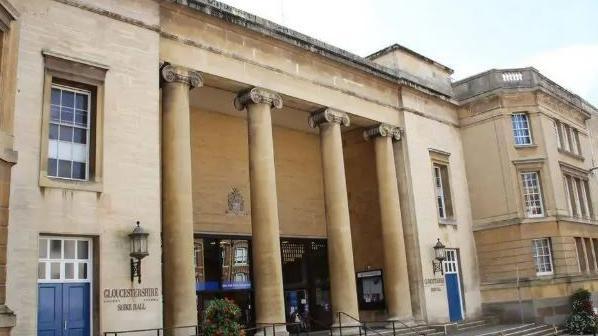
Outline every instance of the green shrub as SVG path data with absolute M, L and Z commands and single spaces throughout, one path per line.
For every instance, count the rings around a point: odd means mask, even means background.
M 581 335 L 585 333 L 593 333 L 598 325 L 598 318 L 594 313 L 591 298 L 591 293 L 584 289 L 578 289 L 571 297 L 571 314 L 565 322 L 565 328 L 572 334 Z
M 239 307 L 231 301 L 227 299 L 217 299 L 209 302 L 208 306 L 206 308 L 203 331 L 205 336 L 236 336 L 243 335 L 241 329 L 241 325 L 237 322 L 240 316 L 241 312 Z

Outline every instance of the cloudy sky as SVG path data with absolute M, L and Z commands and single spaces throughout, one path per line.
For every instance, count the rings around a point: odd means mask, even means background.
M 558 83 L 598 106 L 598 0 L 369 0 L 221 0 L 228 4 L 283 25 L 361 56 L 365 56 L 396 42 L 425 55 L 455 70 L 455 80 L 492 68 L 533 66 Z

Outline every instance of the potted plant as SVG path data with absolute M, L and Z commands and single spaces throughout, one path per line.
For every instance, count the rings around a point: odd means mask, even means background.
M 241 326 L 238 322 L 241 312 L 239 307 L 233 302 L 227 299 L 218 299 L 210 301 L 206 308 L 203 330 L 203 335 L 208 336 L 243 336 L 244 332 L 241 330 Z
M 571 313 L 565 322 L 565 327 L 569 333 L 577 335 L 590 334 L 594 334 L 595 336 L 597 325 L 597 320 L 598 318 L 594 312 L 591 298 L 591 294 L 588 290 L 582 289 L 578 289 L 571 297 Z

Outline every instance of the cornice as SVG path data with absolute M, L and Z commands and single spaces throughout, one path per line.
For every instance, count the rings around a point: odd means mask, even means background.
M 178 82 L 187 85 L 190 89 L 203 86 L 203 79 L 200 73 L 196 71 L 185 68 L 180 66 L 176 66 L 171 64 L 165 63 L 162 67 L 160 71 L 162 81 L 169 83 Z
M 234 101 L 234 105 L 237 110 L 244 110 L 248 104 L 265 104 L 270 105 L 271 108 L 275 108 L 279 109 L 283 107 L 283 101 L 281 96 L 277 93 L 263 88 L 258 87 L 254 87 L 247 90 L 241 92 L 236 96 Z
M 325 108 L 325 109 L 311 113 L 308 120 L 310 127 L 315 128 L 325 123 L 337 123 L 341 125 L 346 127 L 350 126 L 350 119 L 347 113 L 329 108 Z
M 366 140 L 377 137 L 389 137 L 393 140 L 397 141 L 401 140 L 401 128 L 385 123 L 381 123 L 381 124 L 368 128 L 364 130 L 363 135 Z

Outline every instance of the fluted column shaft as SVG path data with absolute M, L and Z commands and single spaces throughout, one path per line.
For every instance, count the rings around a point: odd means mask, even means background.
M 374 139 L 378 190 L 382 235 L 382 241 L 384 256 L 384 274 L 385 298 L 388 310 L 389 320 L 410 320 L 412 316 L 406 254 L 401 215 L 400 203 L 393 145 L 393 141 L 400 141 L 400 129 L 389 125 L 382 124 L 364 131 L 364 137 Z
M 350 222 L 342 142 L 341 131 L 341 125 L 349 126 L 349 117 L 343 112 L 326 109 L 326 110 L 312 114 L 310 118 L 310 125 L 314 127 L 319 126 L 320 135 L 325 201 L 327 230 L 329 270 L 331 286 L 331 299 L 335 326 L 339 323 L 338 312 L 343 312 L 355 318 L 359 317 L 358 308 Z M 355 322 L 343 316 L 341 321 L 343 325 L 351 324 Z
M 235 105 L 239 110 L 246 109 L 247 113 L 249 144 L 249 158 L 251 205 L 253 275 L 255 293 L 256 323 L 259 325 L 285 322 L 285 309 L 284 304 L 278 210 L 271 114 L 271 108 L 282 108 L 282 100 L 279 95 L 261 88 L 254 88 L 239 94 L 235 100 Z
M 203 85 L 199 73 L 170 65 L 166 65 L 161 69 L 162 81 L 162 165 L 163 257 L 164 328 L 197 324 L 196 294 L 195 287 L 195 273 L 193 259 L 193 215 L 191 181 L 192 177 L 191 162 L 189 89 Z

